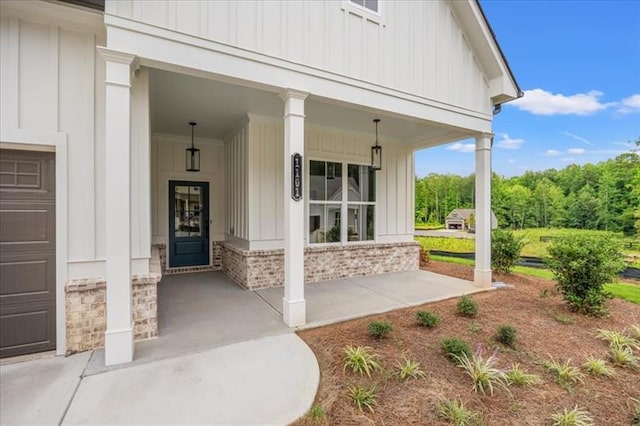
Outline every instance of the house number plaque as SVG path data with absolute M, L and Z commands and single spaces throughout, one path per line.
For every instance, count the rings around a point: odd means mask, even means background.
M 292 162 L 291 173 L 292 171 L 291 188 L 291 196 L 294 201 L 298 201 L 302 200 L 302 155 L 298 153 L 294 153 L 291 158 Z

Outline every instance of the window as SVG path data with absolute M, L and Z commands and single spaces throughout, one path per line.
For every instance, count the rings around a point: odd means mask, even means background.
M 385 26 L 384 19 L 384 10 L 385 2 L 382 0 L 342 0 L 341 7 L 343 11 L 351 16 L 359 17 L 369 22 L 377 24 L 383 27 Z
M 375 172 L 369 170 L 369 166 L 331 162 L 311 160 L 309 166 L 309 243 L 327 243 L 374 240 L 375 189 Z
M 378 7 L 378 0 L 349 0 L 353 3 L 375 12 L 379 12 Z

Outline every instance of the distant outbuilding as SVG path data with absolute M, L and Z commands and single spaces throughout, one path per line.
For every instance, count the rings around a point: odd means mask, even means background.
M 445 225 L 446 229 L 475 230 L 475 209 L 454 209 L 445 219 Z M 496 229 L 498 225 L 497 219 L 493 211 L 491 211 L 491 228 Z

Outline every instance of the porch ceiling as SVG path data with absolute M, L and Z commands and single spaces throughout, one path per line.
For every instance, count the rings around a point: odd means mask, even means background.
M 190 136 L 189 121 L 196 121 L 198 125 L 196 132 L 198 137 L 222 140 L 238 128 L 247 113 L 280 119 L 283 115 L 283 101 L 279 98 L 278 93 L 156 69 L 150 69 L 150 95 L 152 132 Z M 305 107 L 306 123 L 358 132 L 371 133 L 373 138 L 374 128 L 372 120 L 377 117 L 382 119 L 379 129 L 381 137 L 388 137 L 424 147 L 463 138 L 467 136 L 462 130 L 412 118 L 386 114 L 360 106 L 337 103 L 311 95 L 307 100 Z M 424 141 L 435 141 L 430 143 Z

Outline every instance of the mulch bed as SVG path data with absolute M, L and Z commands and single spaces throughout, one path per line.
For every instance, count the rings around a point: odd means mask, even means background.
M 297 333 L 314 351 L 320 365 L 321 379 L 316 401 L 326 411 L 326 417 L 318 423 L 303 417 L 296 425 L 321 424 L 352 425 L 428 425 L 447 424 L 437 416 L 437 406 L 443 399 L 461 399 L 472 410 L 479 412 L 487 425 L 549 425 L 551 414 L 576 405 L 587 410 L 597 425 L 631 425 L 633 398 L 640 399 L 640 369 L 616 367 L 614 378 L 603 378 L 586 375 L 583 385 L 579 383 L 567 389 L 555 383 L 553 376 L 544 368 L 543 363 L 551 358 L 562 361 L 570 358 L 576 366 L 581 365 L 590 354 L 607 360 L 608 345 L 594 336 L 597 329 L 618 330 L 640 322 L 640 305 L 617 299 L 608 301 L 610 315 L 603 318 L 586 317 L 569 311 L 560 296 L 554 294 L 554 282 L 547 280 L 514 274 L 494 276 L 496 280 L 515 285 L 514 289 L 501 289 L 472 296 L 480 308 L 475 318 L 466 318 L 455 315 L 456 299 L 414 307 Z M 470 378 L 443 355 L 439 345 L 441 340 L 449 337 L 463 338 L 474 348 L 482 346 L 486 356 L 496 352 L 501 369 L 517 362 L 525 372 L 539 375 L 543 380 L 542 384 L 521 387 L 511 386 L 508 391 L 498 387 L 493 396 L 472 391 Z M 385 370 L 368 378 L 343 370 L 343 348 L 347 345 L 370 346 L 381 358 Z M 358 410 L 347 397 L 348 384 L 376 385 L 377 403 L 374 413 Z M 405 357 L 420 362 L 426 378 L 401 382 L 393 374 L 395 365 Z M 446 275 L 472 280 L 474 270 L 468 266 L 432 261 L 424 269 Z M 493 338 L 496 328 L 503 324 L 511 324 L 518 332 L 514 350 L 496 343 Z M 386 320 L 393 324 L 394 330 L 387 338 L 377 341 L 367 335 L 367 324 L 373 320 Z M 426 309 L 438 313 L 443 322 L 433 330 L 416 325 L 415 312 Z

